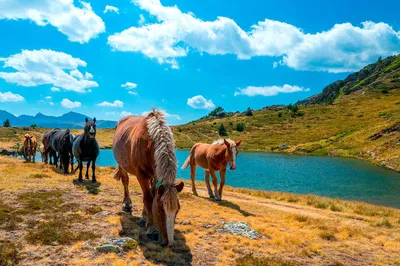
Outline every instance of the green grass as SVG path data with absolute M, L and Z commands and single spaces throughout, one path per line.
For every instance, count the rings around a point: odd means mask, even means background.
M 36 192 L 27 192 L 19 195 L 18 199 L 25 204 L 24 210 L 29 211 L 48 210 L 50 211 L 55 209 L 59 207 L 63 202 L 61 198 L 64 192 L 60 191 L 47 191 L 43 192 L 39 191 L 34 191 Z
M 15 242 L 0 240 L 0 265 L 3 266 L 16 265 L 20 259 L 19 250 L 20 249 L 19 245 L 14 243 Z

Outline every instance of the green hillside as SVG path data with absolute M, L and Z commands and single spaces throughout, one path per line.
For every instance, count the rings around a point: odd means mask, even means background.
M 400 55 L 380 60 L 364 68 L 360 71 L 352 74 L 343 81 L 338 81 L 327 86 L 321 94 L 316 95 L 298 103 L 298 109 L 285 106 L 271 106 L 253 112 L 253 116 L 248 116 L 244 113 L 220 113 L 211 115 L 185 125 L 174 127 L 174 131 L 177 148 L 190 148 L 195 142 L 210 142 L 219 137 L 218 129 L 222 123 L 226 129 L 229 138 L 243 140 L 242 149 L 256 151 L 290 152 L 317 155 L 349 156 L 366 159 L 389 168 L 400 170 Z M 238 124 L 244 125 L 244 131 L 238 131 Z

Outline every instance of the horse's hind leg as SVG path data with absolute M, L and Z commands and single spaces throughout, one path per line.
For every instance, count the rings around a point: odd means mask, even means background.
M 117 167 L 113 174 L 114 179 L 119 180 L 121 180 L 124 187 L 124 193 L 123 206 L 122 204 L 123 211 L 128 212 L 132 212 L 132 202 L 129 195 L 129 177 L 126 171 L 125 171 L 118 166 Z
M 210 172 L 206 170 L 205 173 L 205 179 L 206 185 L 208 192 L 210 198 L 215 198 L 215 197 L 210 186 Z
M 88 161 L 87 166 L 86 172 L 85 179 L 89 179 L 89 170 L 91 161 Z
M 196 167 L 196 165 L 192 165 L 190 166 L 191 168 L 191 175 L 192 187 L 192 191 L 195 196 L 199 196 L 198 195 L 195 184 Z
M 82 175 L 83 166 L 83 162 L 80 160 L 78 160 L 79 174 L 78 180 L 81 184 L 83 182 Z
M 214 190 L 216 201 L 221 201 L 221 199 L 218 188 L 218 181 L 215 170 L 209 169 L 211 170 L 209 170 L 212 177 L 212 181 L 214 188 Z

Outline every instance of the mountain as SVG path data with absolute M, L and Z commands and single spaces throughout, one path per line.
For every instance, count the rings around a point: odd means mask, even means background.
M 357 91 L 388 91 L 399 87 L 400 81 L 400 55 L 392 56 L 382 60 L 381 58 L 376 62 L 365 67 L 361 70 L 350 75 L 344 80 L 340 80 L 326 86 L 321 93 L 310 97 L 300 102 L 300 104 L 330 104 L 335 102 L 339 98 L 344 95 L 347 95 Z
M 83 128 L 85 124 L 85 118 L 88 117 L 89 119 L 93 119 L 91 117 L 78 113 L 74 112 L 70 112 L 57 117 L 58 116 L 50 116 L 39 113 L 34 116 L 26 115 L 21 115 L 18 117 L 4 110 L 0 110 L 0 121 L 10 120 L 12 126 L 29 126 L 35 124 L 40 127 L 49 128 Z M 112 128 L 116 126 L 117 121 L 103 120 L 97 120 L 96 124 L 98 128 Z

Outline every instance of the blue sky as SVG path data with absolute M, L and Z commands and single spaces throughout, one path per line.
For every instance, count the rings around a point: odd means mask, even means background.
M 222 106 L 228 111 L 242 111 L 248 107 L 258 109 L 268 105 L 293 103 L 319 92 L 328 84 L 346 76 L 378 58 L 400 53 L 400 21 L 398 17 L 400 1 L 277 1 L 215 1 L 99 0 L 74 1 L 42 0 L 0 0 L 0 104 L 0 108 L 17 115 L 42 113 L 52 115 L 60 115 L 71 110 L 104 119 L 117 120 L 127 114 L 142 114 L 153 106 L 165 110 L 170 124 L 181 124 L 203 116 L 216 106 Z

